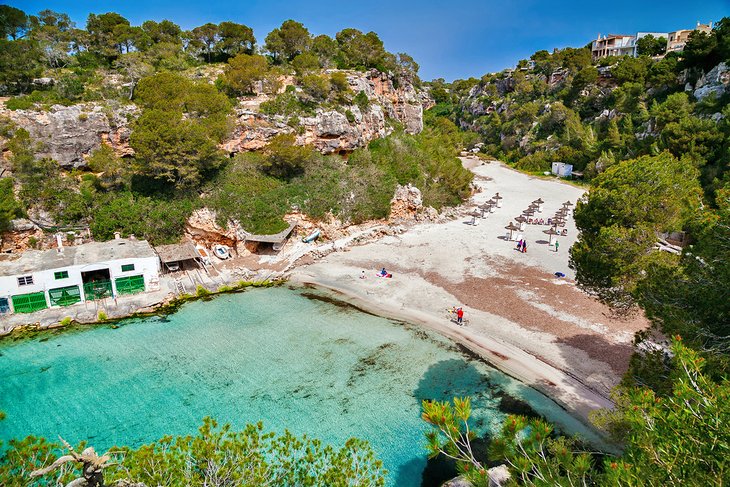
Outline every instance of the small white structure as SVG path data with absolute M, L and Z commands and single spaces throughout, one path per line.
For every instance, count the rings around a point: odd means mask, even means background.
M 105 242 L 96 242 L 44 251 L 28 251 L 16 256 L 6 254 L 0 261 L 0 313 L 29 313 L 50 307 L 67 306 L 80 302 L 109 298 L 142 292 L 159 287 L 160 261 L 154 250 L 147 241 L 121 238 Z
M 559 177 L 571 177 L 573 169 L 573 165 L 561 162 L 552 162 L 552 174 L 553 174 Z

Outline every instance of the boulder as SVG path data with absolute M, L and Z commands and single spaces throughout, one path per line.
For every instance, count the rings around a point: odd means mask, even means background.
M 421 192 L 418 188 L 409 184 L 405 186 L 399 185 L 396 188 L 393 199 L 391 201 L 391 208 L 389 220 L 392 222 L 414 220 L 423 209 Z
M 694 95 L 699 101 L 713 94 L 718 98 L 726 93 L 730 93 L 730 69 L 726 63 L 722 62 L 700 78 L 695 85 Z
M 10 221 L 10 231 L 17 232 L 21 232 L 34 231 L 39 228 L 37 225 L 30 220 L 26 219 L 15 219 Z
M 503 464 L 496 467 L 491 468 L 488 470 L 489 480 L 489 487 L 501 487 L 505 485 L 509 482 L 510 478 L 510 474 L 507 466 Z

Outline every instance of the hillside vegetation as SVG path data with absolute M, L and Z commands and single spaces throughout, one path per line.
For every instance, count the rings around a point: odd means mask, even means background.
M 386 217 L 396 184 L 412 183 L 423 190 L 426 203 L 438 208 L 459 203 L 467 193 L 471 177 L 456 158 L 462 135 L 451 123 L 438 122 L 416 135 L 407 135 L 395 120 L 387 120 L 393 135 L 343 157 L 321 155 L 312 148 L 295 145 L 299 116 L 311 115 L 318 109 L 334 109 L 355 124 L 354 106 L 364 111 L 371 102 L 365 92 L 353 92 L 342 69 L 383 71 L 393 83 L 419 84 L 417 63 L 408 55 L 387 53 L 378 35 L 347 28 L 332 37 L 311 34 L 303 24 L 289 19 L 265 36 L 261 46 L 248 26 L 231 22 L 208 24 L 185 31 L 171 21 L 146 21 L 136 27 L 117 13 L 90 14 L 85 30 L 76 28 L 66 14 L 45 10 L 33 16 L 12 7 L 1 6 L 5 30 L 0 37 L 0 94 L 13 95 L 5 104 L 11 110 L 47 110 L 53 105 L 92 102 L 108 107 L 131 100 L 137 107 L 128 143 L 135 156 L 122 158 L 106 144 L 91 153 L 77 169 L 64 169 L 43 154 L 42 147 L 28 132 L 7 120 L 0 120 L 0 141 L 8 152 L 11 177 L 3 179 L 0 188 L 0 229 L 6 229 L 11 219 L 25 214 L 59 229 L 89 226 L 95 239 L 109 239 L 117 232 L 141 236 L 155 243 L 174 242 L 182 236 L 186 220 L 194 209 L 206 205 L 217 211 L 221 224 L 236 219 L 248 232 L 271 233 L 286 228 L 282 216 L 297 207 L 315 219 L 335 217 L 349 223 Z M 239 97 L 256 93 L 270 97 L 260 108 L 263 114 L 283 115 L 294 134 L 275 136 L 262 151 L 230 158 L 219 147 L 231 133 Z
M 554 52 L 539 51 L 512 70 L 448 84 L 440 80 L 429 83 L 436 105 L 428 116 L 448 118 L 476 134 L 465 140 L 482 151 L 527 172 L 548 172 L 552 161 L 571 163 L 591 185 L 588 194 L 577 203 L 574 216 L 580 235 L 569 256 L 579 286 L 612 306 L 617 313 L 645 312 L 655 328 L 636 335 L 636 351 L 621 385 L 612 392 L 616 409 L 597 411 L 592 422 L 606 430 L 623 450 L 619 456 L 586 452 L 579 441 L 556 434 L 552 425 L 536 418 L 510 417 L 499 436 L 491 439 L 487 454 L 477 454 L 472 448 L 468 422 L 471 411 L 469 400 L 456 397 L 452 403 L 425 402 L 423 419 L 433 427 L 427 435 L 431 454 L 455 457 L 460 472 L 476 485 L 488 485 L 487 464 L 506 462 L 515 485 L 546 486 L 551 485 L 642 486 L 665 485 L 726 485 L 730 482 L 728 430 L 724 425 L 730 417 L 730 298 L 730 91 L 719 73 L 727 73 L 730 60 L 730 18 L 723 18 L 709 34 L 694 30 L 682 52 L 658 56 L 607 58 L 592 63 L 589 48 L 569 48 Z M 675 231 L 684 248 L 667 252 L 666 240 Z M 651 54 L 664 54 L 659 42 L 650 43 Z M 662 335 L 673 341 L 670 348 L 660 344 Z
M 481 151 L 528 171 L 549 171 L 552 161 L 571 163 L 590 180 L 616 163 L 643 155 L 653 155 L 666 151 L 699 169 L 703 186 L 711 199 L 715 190 L 726 183 L 730 155 L 728 143 L 730 128 L 728 103 L 730 96 L 726 90 L 720 97 L 714 91 L 699 99 L 694 97 L 692 88 L 698 80 L 730 56 L 730 22 L 727 18 L 719 21 L 710 35 L 695 30 L 682 53 L 673 52 L 659 59 L 644 55 L 637 57 L 605 58 L 592 63 L 590 48 L 567 48 L 555 52 L 539 51 L 519 63 L 516 69 L 447 84 L 440 80 L 430 83 L 431 93 L 438 105 L 431 111 L 450 118 L 462 127 L 477 132 L 485 145 Z

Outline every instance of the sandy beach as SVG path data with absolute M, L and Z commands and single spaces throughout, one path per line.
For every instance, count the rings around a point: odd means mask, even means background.
M 553 179 L 536 178 L 513 170 L 498 162 L 484 163 L 474 158 L 464 158 L 463 163 L 475 173 L 475 184 L 481 189 L 463 206 L 462 217 L 443 223 L 418 223 L 399 234 L 356 246 L 340 246 L 345 250 L 331 253 L 311 264 L 295 267 L 290 274 L 293 282 L 329 289 L 343 299 L 375 313 L 420 324 L 465 345 L 500 369 L 545 393 L 584 421 L 595 408 L 612 406 L 608 395 L 626 370 L 632 351 L 631 343 L 635 332 L 649 326 L 644 316 L 615 317 L 610 310 L 578 289 L 573 280 L 574 274 L 568 267 L 568 250 L 577 237 L 571 211 L 566 226 L 568 235 L 558 237 L 559 249 L 548 243 L 547 225 L 528 225 L 522 233 L 528 244 L 527 253 L 517 252 L 515 241 L 508 241 L 504 227 L 539 197 L 544 201 L 543 211 L 535 215 L 546 220 L 567 201 L 576 202 L 585 190 Z M 502 206 L 472 226 L 471 211 L 492 197 L 497 191 L 503 197 Z M 446 310 L 455 305 L 464 306 L 466 326 L 455 324 Z M 394 275 L 392 279 L 375 277 L 382 266 Z M 555 278 L 554 272 L 563 272 L 566 278 Z M 366 278 L 359 278 L 364 269 Z

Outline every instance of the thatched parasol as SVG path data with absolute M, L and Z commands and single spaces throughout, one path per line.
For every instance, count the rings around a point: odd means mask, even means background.
M 549 235 L 549 245 L 552 245 L 552 241 L 554 236 L 559 234 L 554 227 L 552 227 L 547 230 L 545 230 L 542 232 L 548 235 Z
M 497 209 L 501 207 L 501 200 L 503 199 L 498 192 L 493 196 L 493 198 L 496 202 Z
M 511 222 L 504 228 L 509 231 L 508 238 L 509 241 L 513 240 L 513 235 L 514 231 L 518 231 L 520 227 L 516 226 L 513 222 Z
M 519 228 L 520 230 L 524 230 L 525 229 L 525 225 L 528 220 L 525 216 L 519 215 L 521 216 L 516 217 L 515 220 L 519 224 Z

